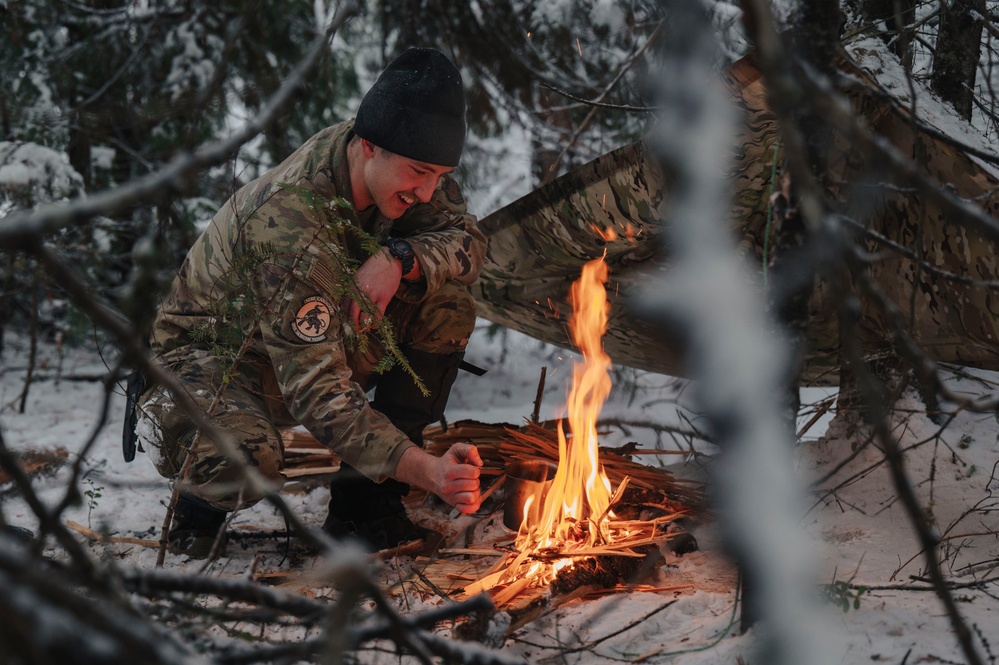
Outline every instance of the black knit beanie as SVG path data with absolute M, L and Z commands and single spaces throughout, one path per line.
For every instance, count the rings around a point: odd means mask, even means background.
M 465 101 L 460 73 L 451 61 L 439 51 L 428 48 L 411 48 L 391 62 L 364 97 L 357 112 L 354 128 L 356 134 L 382 148 L 405 157 L 432 164 L 453 167 L 459 163 L 465 136 Z

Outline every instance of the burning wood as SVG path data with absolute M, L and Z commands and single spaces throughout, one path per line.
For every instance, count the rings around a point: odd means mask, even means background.
M 571 436 L 567 435 L 560 420 L 557 428 L 558 466 L 552 483 L 543 496 L 527 496 L 523 508 L 523 518 L 514 545 L 515 550 L 503 558 L 483 577 L 464 589 L 468 595 L 492 589 L 494 603 L 499 606 L 507 604 L 529 589 L 557 585 L 552 588 L 598 582 L 607 586 L 629 579 L 639 566 L 626 563 L 627 559 L 640 560 L 658 551 L 656 545 L 668 538 L 665 526 L 680 514 L 672 513 L 649 519 L 620 519 L 615 511 L 631 480 L 626 476 L 621 478 L 615 491 L 600 459 L 596 423 L 601 408 L 611 390 L 610 359 L 604 351 L 601 339 L 605 332 L 609 307 L 604 286 L 609 275 L 603 258 L 586 263 L 578 281 L 573 284 L 571 292 L 573 312 L 569 327 L 585 361 L 576 364 L 567 406 Z
M 468 442 L 477 446 L 484 462 L 483 476 L 501 476 L 512 462 L 533 459 L 542 459 L 558 463 L 558 443 L 555 423 L 528 423 L 519 428 L 510 424 L 497 424 L 466 420 L 452 423 L 445 432 L 438 427 L 428 428 L 425 434 L 428 451 L 438 454 L 445 452 L 454 442 Z M 604 471 L 614 486 L 629 478 L 629 489 L 639 488 L 661 493 L 670 501 L 688 507 L 697 506 L 703 500 L 697 483 L 676 478 L 666 470 L 637 463 L 620 454 L 601 449 L 600 458 Z

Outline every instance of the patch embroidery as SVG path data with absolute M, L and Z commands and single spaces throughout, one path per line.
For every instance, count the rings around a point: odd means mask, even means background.
M 445 195 L 450 202 L 457 205 L 463 204 L 464 200 L 457 182 L 452 177 L 445 176 L 442 185 L 442 189 Z
M 291 325 L 294 332 L 299 338 L 307 342 L 319 342 L 326 339 L 326 333 L 331 324 L 332 316 L 332 307 L 330 303 L 325 297 L 317 295 L 305 298 Z

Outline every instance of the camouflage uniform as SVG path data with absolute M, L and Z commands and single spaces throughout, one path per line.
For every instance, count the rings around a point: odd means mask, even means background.
M 475 304 L 465 287 L 479 276 L 486 244 L 454 181 L 446 175 L 429 203 L 416 203 L 399 220 L 388 220 L 374 207 L 358 213 L 337 198 L 351 202 L 352 194 L 346 154 L 354 123 L 346 122 L 318 133 L 270 173 L 244 186 L 225 204 L 190 250 L 153 324 L 152 345 L 161 363 L 181 378 L 194 398 L 216 424 L 233 434 L 248 462 L 279 486 L 282 482 L 283 452 L 279 428 L 300 424 L 352 466 L 378 482 L 391 475 L 403 453 L 414 444 L 384 416 L 369 405 L 365 393 L 377 379 L 372 370 L 386 350 L 372 332 L 360 347 L 349 344 L 353 331 L 340 310 L 348 261 L 355 267 L 370 256 L 360 239 L 341 220 L 383 242 L 390 234 L 407 238 L 421 266 L 422 279 L 402 285 L 385 312 L 401 349 L 444 354 L 462 352 L 475 323 Z M 140 441 L 162 475 L 176 479 L 191 444 L 197 441 L 192 464 L 185 477 L 190 493 L 226 511 L 258 501 L 261 496 L 246 494 L 241 474 L 206 436 L 197 437 L 193 423 L 178 410 L 164 388 L 152 388 L 141 399 Z

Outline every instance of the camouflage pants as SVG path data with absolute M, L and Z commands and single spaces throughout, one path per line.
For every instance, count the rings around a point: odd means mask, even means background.
M 149 389 L 139 402 L 138 440 L 162 476 L 185 483 L 185 491 L 223 510 L 230 510 L 255 504 L 265 495 L 247 484 L 243 465 L 251 466 L 277 490 L 284 484 L 284 453 L 280 429 L 297 425 L 285 406 L 272 368 L 266 358 L 248 354 L 233 371 L 228 371 L 228 363 L 202 351 L 192 351 L 188 357 L 167 366 L 184 384 L 189 393 L 213 424 L 228 435 L 242 459 L 235 462 L 224 454 L 218 442 L 199 432 L 193 422 L 176 406 L 168 391 L 159 387 Z M 392 324 L 396 339 L 403 351 L 415 350 L 438 354 L 453 354 L 464 350 L 475 324 L 475 303 L 465 287 L 449 281 L 422 303 L 406 303 L 393 298 L 385 314 Z M 353 380 L 366 391 L 378 384 L 373 370 L 385 351 L 379 340 L 372 335 L 364 353 L 348 354 L 348 361 Z M 184 470 L 189 450 L 191 459 Z

